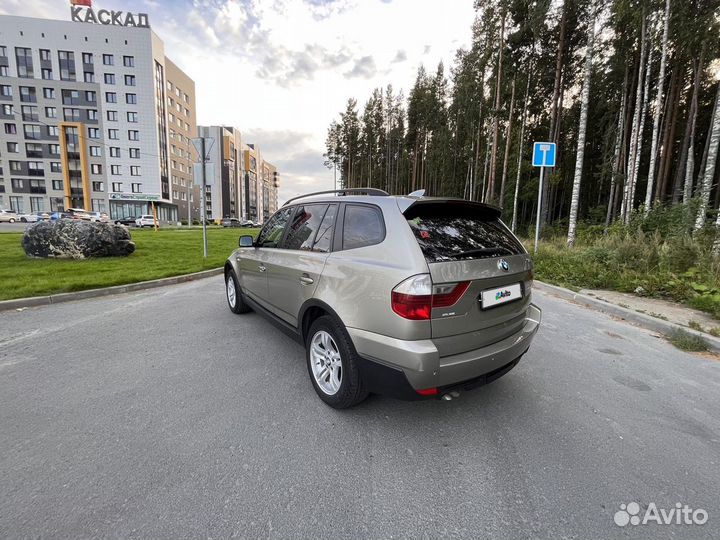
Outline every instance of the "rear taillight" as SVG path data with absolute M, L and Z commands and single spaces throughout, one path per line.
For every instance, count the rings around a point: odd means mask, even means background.
M 465 282 L 437 285 L 433 286 L 430 274 L 422 274 L 406 279 L 395 287 L 391 294 L 392 310 L 402 317 L 411 320 L 429 320 L 433 308 L 449 307 L 455 304 L 468 289 L 470 282 Z

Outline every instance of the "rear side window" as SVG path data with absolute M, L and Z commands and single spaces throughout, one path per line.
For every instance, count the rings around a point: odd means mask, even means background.
M 525 253 L 523 246 L 499 219 L 491 215 L 484 215 L 475 208 L 450 205 L 428 205 L 427 208 L 411 208 L 412 214 L 406 218 L 427 261 L 432 262 L 487 258 L 521 254 Z
M 383 241 L 385 234 L 384 224 L 381 212 L 377 207 L 361 205 L 347 205 L 345 209 L 343 232 L 343 239 L 342 248 L 345 250 L 368 246 L 377 244 Z
M 310 204 L 298 206 L 290 224 L 285 242 L 282 247 L 287 249 L 302 250 L 308 251 L 313 250 L 314 243 L 329 204 Z

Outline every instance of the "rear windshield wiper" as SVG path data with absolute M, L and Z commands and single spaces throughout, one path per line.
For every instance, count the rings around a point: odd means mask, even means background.
M 447 257 L 454 258 L 476 255 L 507 254 L 513 254 L 509 249 L 499 246 L 495 247 L 480 248 L 469 250 L 463 251 L 446 255 Z

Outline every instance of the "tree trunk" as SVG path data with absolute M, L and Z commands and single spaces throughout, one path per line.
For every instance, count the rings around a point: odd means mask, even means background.
M 624 78 L 620 111 L 618 115 L 618 123 L 611 173 L 611 183 L 610 192 L 608 200 L 608 206 L 605 224 L 605 230 L 606 234 L 613 216 L 614 210 L 615 193 L 618 188 L 618 177 L 620 170 L 620 160 L 624 137 L 624 124 L 627 102 L 627 93 L 628 71 L 626 68 Z
M 658 177 L 659 189 L 656 199 L 664 200 L 667 192 L 669 173 L 672 164 L 673 150 L 673 146 L 677 117 L 678 101 L 677 96 L 680 89 L 680 82 L 682 69 L 680 59 L 678 57 L 674 67 L 669 98 L 666 111 L 666 119 L 668 120 L 665 127 L 665 135 L 663 139 L 663 150 L 660 162 L 659 175 Z
M 647 62 L 644 85 L 643 96 L 643 103 L 637 141 L 637 149 L 635 155 L 635 162 L 633 167 L 633 171 L 630 189 L 629 206 L 631 213 L 634 206 L 634 203 L 642 150 L 645 121 L 647 114 L 647 110 L 649 94 L 650 78 L 650 73 L 652 62 L 652 49 L 650 49 Z
M 720 84 L 719 82 L 715 100 L 713 116 L 713 120 L 708 133 L 709 143 L 708 148 L 708 152 L 700 195 L 700 203 L 696 219 L 695 230 L 700 229 L 704 224 L 713 180 L 720 142 Z
M 663 95 L 665 74 L 670 13 L 670 0 L 666 0 L 663 35 L 662 40 L 662 50 L 659 76 L 657 86 L 657 91 L 653 115 L 653 128 L 650 155 L 650 161 L 645 201 L 645 212 L 647 213 L 650 209 L 652 202 L 655 178 L 655 169 L 658 150 L 657 146 L 658 142 L 660 122 L 660 117 L 663 106 Z
M 642 108 L 643 74 L 643 69 L 645 57 L 645 50 L 646 20 L 643 9 L 643 16 L 641 26 L 641 45 L 640 58 L 637 71 L 637 79 L 636 96 L 629 151 L 627 168 L 628 172 L 624 188 L 624 193 L 621 214 L 625 223 L 628 222 L 632 211 L 631 188 L 636 158 L 639 127 Z
M 569 247 L 573 247 L 576 234 L 579 199 L 583 165 L 589 101 L 592 70 L 594 40 L 595 38 L 595 7 L 590 7 L 593 11 L 589 31 L 589 35 L 584 68 L 584 76 L 581 101 L 580 122 L 578 133 L 577 150 L 573 187 L 571 202 L 567 243 Z
M 702 68 L 702 59 L 703 55 L 701 52 L 700 59 L 696 65 L 694 82 L 689 115 L 690 132 L 685 171 L 685 175 L 683 189 L 683 196 L 682 200 L 683 204 L 687 203 L 692 196 L 693 181 L 694 175 L 695 131 L 697 118 L 698 100 L 698 95 L 700 83 L 700 75 Z
M 521 124 L 518 148 L 518 155 L 516 179 L 513 202 L 513 212 L 511 229 L 514 233 L 517 228 L 517 219 L 518 215 L 517 208 L 520 181 L 525 129 L 529 98 L 530 86 L 530 82 L 532 75 L 532 62 L 529 69 L 522 115 L 521 116 Z
M 512 79 L 511 99 L 505 141 L 505 148 L 499 197 L 499 206 L 501 210 L 504 206 L 504 199 L 506 183 L 508 163 L 512 136 L 512 124 L 514 112 L 515 96 L 515 78 Z
M 506 15 L 504 10 L 501 17 L 501 25 L 498 48 L 498 64 L 496 80 L 496 84 L 495 101 L 493 115 L 493 130 L 492 147 L 487 186 L 487 192 L 485 198 L 486 202 L 491 202 L 494 198 L 497 163 L 497 157 L 499 141 L 499 125 L 500 93 L 502 81 L 502 75 L 504 44 L 504 39 L 505 21 Z

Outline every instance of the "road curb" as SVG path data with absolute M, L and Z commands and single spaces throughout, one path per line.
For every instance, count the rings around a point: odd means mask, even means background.
M 0 311 L 39 306 L 91 298 L 125 293 L 149 289 L 207 278 L 223 273 L 223 267 L 209 270 L 159 279 L 102 288 L 43 296 L 31 297 L 0 301 Z
M 536 289 L 585 306 L 622 319 L 646 329 L 666 335 L 675 330 L 681 330 L 704 339 L 707 343 L 709 348 L 715 352 L 720 352 L 720 339 L 705 333 L 668 321 L 660 319 L 619 306 L 596 297 L 580 293 L 561 287 L 535 280 L 533 285 Z

